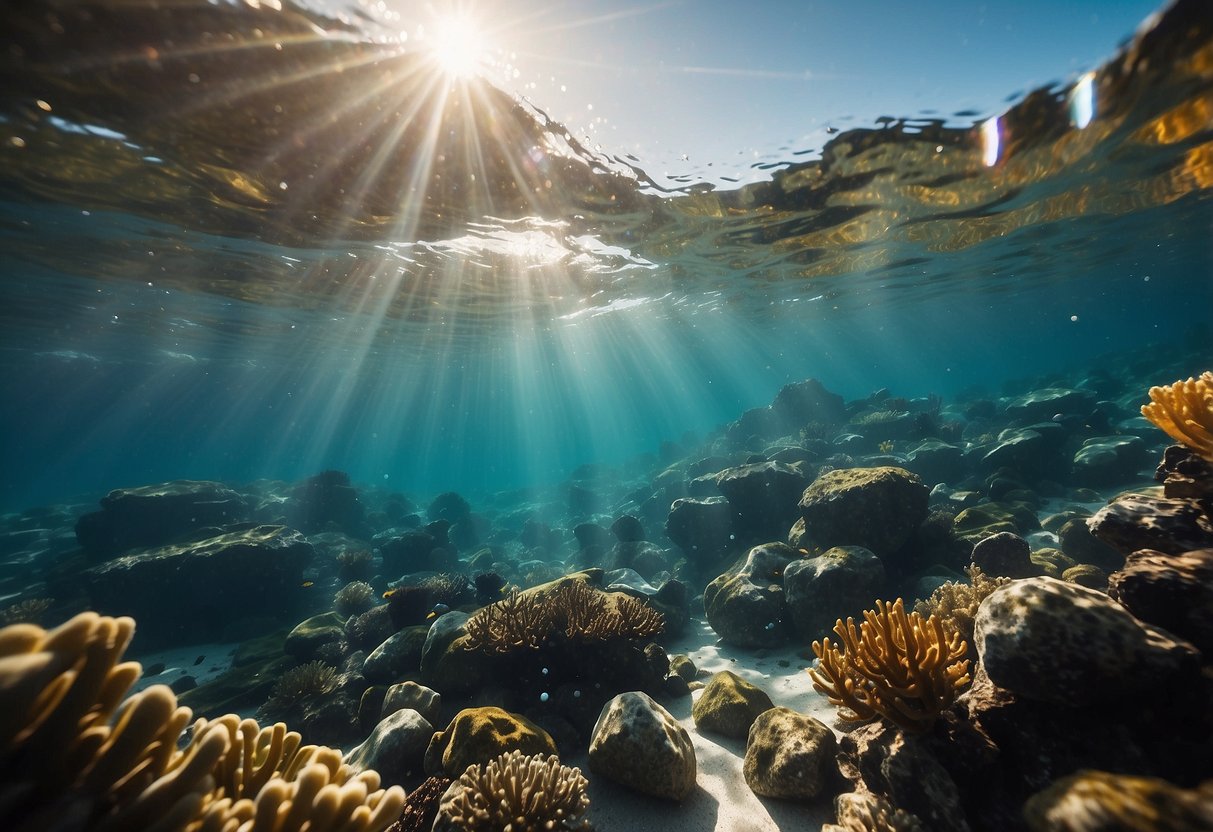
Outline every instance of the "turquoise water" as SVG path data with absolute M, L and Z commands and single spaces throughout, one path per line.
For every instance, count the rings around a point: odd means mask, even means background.
M 331 467 L 394 490 L 477 494 L 556 481 L 583 463 L 626 464 L 668 442 L 703 436 L 792 381 L 813 376 L 849 399 L 886 387 L 905 397 L 999 391 L 1008 380 L 1068 372 L 1177 348 L 1209 365 L 1213 301 L 1211 20 L 1203 4 L 1186 2 L 1092 76 L 1089 83 L 1034 91 L 998 118 L 996 147 L 988 124 L 904 119 L 835 134 L 812 162 L 791 151 L 767 181 L 728 191 L 694 183 L 668 191 L 631 163 L 581 146 L 559 125 L 480 80 L 444 94 L 402 83 L 418 71 L 416 57 L 344 32 L 321 37 L 303 13 L 208 6 L 141 14 L 126 5 L 52 31 L 25 5 L 7 8 L 0 176 L 0 456 L 5 471 L 0 506 L 15 509 L 169 479 L 297 479 Z M 155 39 L 177 44 L 152 56 L 117 47 Z

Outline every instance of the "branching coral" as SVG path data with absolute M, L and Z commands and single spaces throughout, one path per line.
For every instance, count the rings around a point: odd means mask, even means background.
M 0 630 L 0 828 L 20 832 L 50 828 L 94 832 L 137 829 L 191 832 L 241 830 L 378 830 L 388 826 L 403 806 L 404 792 L 396 787 L 382 792 L 375 772 L 353 773 L 334 749 L 300 746 L 300 738 L 280 724 L 265 729 L 234 716 L 195 723 L 191 743 L 179 751 L 177 740 L 192 715 L 165 686 L 155 686 L 122 700 L 141 672 L 138 663 L 120 661 L 135 627 L 130 618 L 108 618 L 85 612 L 50 632 L 22 623 Z
M 1151 403 L 1141 407 L 1141 414 L 1177 441 L 1188 447 L 1207 461 L 1213 462 L 1213 372 L 1207 370 L 1198 377 L 1176 382 L 1172 385 L 1151 387 L 1149 391 Z
M 957 581 L 949 581 L 936 588 L 928 599 L 916 603 L 914 611 L 925 619 L 935 614 L 944 624 L 955 629 L 965 641 L 972 642 L 975 616 L 981 601 L 996 589 L 1011 582 L 1011 577 L 988 577 L 973 563 L 964 570 L 969 579 L 968 583 Z
M 500 756 L 483 766 L 472 764 L 444 795 L 435 828 L 486 832 L 509 829 L 513 832 L 529 832 L 533 830 L 589 830 L 591 825 L 584 817 L 590 802 L 585 792 L 587 781 L 579 769 L 562 766 L 556 756 L 528 756 L 515 751 Z
M 45 598 L 28 598 L 0 610 L 0 625 L 26 622 L 36 624 L 41 622 L 43 616 L 50 610 L 54 603 L 53 599 Z
M 845 650 L 839 651 L 828 638 L 811 643 L 819 662 L 819 667 L 808 669 L 816 690 L 826 695 L 839 710 L 842 721 L 865 722 L 880 716 L 911 732 L 925 731 L 954 700 L 957 692 L 970 681 L 965 641 L 934 615 L 924 620 L 918 612 L 906 614 L 901 598 L 892 604 L 877 600 L 877 611 L 864 611 L 864 622 L 857 628 L 853 619 L 839 620 L 834 629 Z
M 501 601 L 483 608 L 467 621 L 468 645 L 470 649 L 506 654 L 519 649 L 538 649 L 557 632 L 569 640 L 604 641 L 615 638 L 648 638 L 664 631 L 664 616 L 635 599 L 619 594 L 609 596 L 580 580 L 569 580 L 545 595 L 513 593 Z

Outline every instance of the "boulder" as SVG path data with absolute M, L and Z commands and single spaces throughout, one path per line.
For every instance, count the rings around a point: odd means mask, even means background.
M 783 577 L 785 568 L 799 556 L 797 552 L 784 544 L 772 543 L 752 548 L 742 563 L 709 583 L 704 593 L 704 608 L 709 625 L 725 642 L 744 647 L 768 647 L 784 643 L 792 633 L 784 602 Z
M 92 605 L 104 614 L 133 616 L 139 623 L 144 642 L 186 643 L 218 640 L 233 618 L 232 610 L 271 621 L 293 615 L 306 594 L 302 572 L 313 557 L 313 546 L 299 533 L 282 526 L 259 526 L 183 544 L 175 544 L 119 557 L 85 570 L 79 576 Z
M 963 477 L 964 469 L 964 456 L 960 447 L 936 439 L 926 439 L 907 454 L 906 468 L 916 474 L 926 483 L 937 483 L 941 482 L 954 483 Z
M 810 800 L 828 790 L 836 781 L 837 742 L 831 729 L 817 719 L 783 707 L 773 707 L 757 717 L 749 729 L 743 765 L 743 773 L 747 784 L 756 795 L 783 799 Z
M 90 561 L 97 562 L 131 549 L 155 547 L 186 538 L 199 529 L 226 526 L 247 521 L 251 515 L 251 508 L 240 494 L 217 482 L 179 480 L 156 485 L 114 490 L 100 500 L 101 510 L 81 516 L 75 527 L 77 540 Z
M 1110 698 L 1125 697 L 1167 684 L 1167 680 L 1179 678 L 1195 664 L 1198 654 L 1194 647 L 1154 626 L 1140 622 L 1105 593 L 1044 576 L 1015 581 L 994 591 L 980 604 L 975 621 L 975 644 L 983 666 L 993 683 L 1028 699 L 1067 705 L 1088 703 Z
M 1150 456 L 1144 441 L 1136 436 L 1118 435 L 1088 438 L 1073 456 L 1071 473 L 1073 481 L 1088 486 L 1097 487 L 1128 483 L 1140 478 L 1141 470 L 1149 464 Z
M 610 531 L 619 543 L 633 543 L 642 541 L 646 539 L 644 530 L 641 521 L 633 515 L 622 515 L 614 521 L 610 527 Z
M 715 485 L 725 497 L 733 513 L 733 528 L 744 537 L 758 539 L 778 539 L 798 515 L 797 502 L 808 483 L 808 478 L 797 468 L 777 462 L 763 462 L 725 469 L 715 476 Z
M 1092 516 L 1086 523 L 1092 534 L 1124 555 L 1143 549 L 1151 549 L 1168 554 L 1177 554 L 1196 549 L 1213 547 L 1213 520 L 1202 500 L 1188 497 L 1167 498 L 1134 493 L 1119 496 Z
M 1031 546 L 1026 540 L 1014 533 L 1005 531 L 993 534 L 977 542 L 972 551 L 972 561 L 986 576 L 1018 578 L 1029 577 L 1040 574 L 1041 570 L 1031 559 Z
M 367 656 L 362 666 L 362 673 L 369 682 L 376 683 L 390 682 L 408 673 L 419 670 L 422 652 L 430 629 L 429 625 L 415 625 L 403 628 L 386 639 Z
M 322 472 L 306 480 L 293 490 L 284 507 L 287 517 L 292 525 L 309 534 L 320 532 L 332 526 L 354 537 L 367 537 L 364 508 L 360 501 L 356 490 L 351 486 L 349 476 L 343 472 L 331 470 Z
M 685 798 L 694 790 L 697 770 L 694 748 L 689 734 L 668 711 L 646 694 L 639 692 L 627 692 L 614 697 L 604 707 L 593 729 L 588 756 L 590 769 L 595 773 L 638 792 L 677 801 Z
M 761 689 L 729 671 L 722 671 L 713 675 L 692 707 L 692 715 L 697 729 L 739 739 L 746 737 L 755 719 L 762 713 L 774 707 L 770 697 Z
M 1122 569 L 1112 574 L 1108 581 L 1108 592 L 1137 618 L 1161 628 L 1191 642 L 1207 655 L 1213 655 L 1213 547 L 1172 555 L 1152 550 L 1142 550 L 1129 555 Z
M 852 545 L 865 547 L 881 558 L 891 555 L 904 545 L 927 515 L 929 490 L 917 475 L 897 467 L 838 469 L 822 474 L 804 491 L 799 504 L 807 538 L 815 544 L 827 548 Z
M 399 710 L 411 709 L 417 712 L 433 725 L 440 713 L 441 696 L 434 690 L 410 680 L 392 685 L 386 691 L 381 707 L 380 720 Z
M 666 533 L 670 540 L 681 548 L 687 559 L 699 568 L 713 567 L 737 546 L 732 524 L 733 512 L 725 497 L 712 497 L 703 499 L 678 499 L 672 503 L 666 521 Z
M 1086 416 L 1095 408 L 1097 397 L 1095 393 L 1089 390 L 1062 388 L 1043 388 L 1013 399 L 1005 405 L 1004 412 L 1008 417 L 1022 423 L 1051 420 L 1058 415 Z
M 424 771 L 431 776 L 439 774 L 456 779 L 472 764 L 484 764 L 502 754 L 518 749 L 525 755 L 558 755 L 556 745 L 548 733 L 525 717 L 510 713 L 500 708 L 490 706 L 464 709 L 457 714 L 445 730 L 434 733 L 424 754 Z
M 837 546 L 816 557 L 796 559 L 786 566 L 783 580 L 784 600 L 797 636 L 806 643 L 829 632 L 837 620 L 858 615 L 878 597 L 885 579 L 885 571 L 879 557 L 861 546 Z
M 343 761 L 357 772 L 372 770 L 378 773 L 384 788 L 393 785 L 407 785 L 421 772 L 424 756 L 434 734 L 432 724 L 414 709 L 395 710 L 378 723 L 368 738 L 344 756 Z
M 335 612 L 329 612 L 308 618 L 296 625 L 287 636 L 283 649 L 285 653 L 301 661 L 308 661 L 314 659 L 319 648 L 326 644 L 343 641 L 346 636 L 343 618 Z

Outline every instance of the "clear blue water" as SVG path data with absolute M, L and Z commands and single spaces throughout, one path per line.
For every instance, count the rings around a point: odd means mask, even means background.
M 1194 375 L 1211 363 L 1213 179 L 1208 9 L 1185 3 L 1157 34 L 1110 60 L 1093 78 L 1094 121 L 1080 127 L 1074 87 L 1037 91 L 1002 115 L 997 149 L 982 130 L 911 119 L 835 135 L 818 161 L 776 164 L 772 181 L 732 191 L 695 187 L 662 192 L 639 171 L 580 147 L 541 114 L 480 83 L 445 98 L 395 85 L 390 99 L 350 96 L 361 80 L 417 70 L 411 57 L 349 38 L 284 37 L 285 49 L 245 48 L 239 61 L 188 45 L 196 20 L 150 15 L 138 25 L 188 42 L 178 52 L 131 58 L 114 39 L 140 40 L 122 13 L 52 38 L 12 9 L 8 38 L 50 50 L 36 59 L 6 51 L 0 166 L 0 458 L 0 508 L 15 509 L 169 479 L 297 479 L 330 467 L 348 471 L 353 480 L 421 494 L 453 489 L 472 494 L 556 481 L 583 463 L 623 464 L 689 434 L 702 436 L 792 381 L 813 376 L 849 399 L 886 387 L 903 396 L 998 390 L 1009 381 L 1186 349 Z M 295 18 L 216 7 L 232 43 L 249 45 L 254 26 L 298 30 Z M 179 80 L 193 66 L 201 80 Z

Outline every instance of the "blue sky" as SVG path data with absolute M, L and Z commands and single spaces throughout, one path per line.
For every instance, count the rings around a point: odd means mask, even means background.
M 754 161 L 790 160 L 792 151 L 821 148 L 828 127 L 869 126 L 877 116 L 912 116 L 931 109 L 944 116 L 969 108 L 987 115 L 1002 109 L 1008 96 L 1055 81 L 1065 81 L 1102 63 L 1160 4 L 1146 0 L 1087 0 L 1061 3 L 1025 0 L 1009 3 L 983 3 L 960 0 L 817 2 L 666 2 L 629 4 L 595 0 L 549 2 L 452 0 L 426 4 L 389 0 L 400 14 L 401 28 L 416 35 L 416 28 L 456 8 L 480 27 L 506 66 L 496 76 L 497 84 L 521 93 L 607 153 L 635 155 L 651 175 L 691 172 L 710 179 L 747 171 Z

